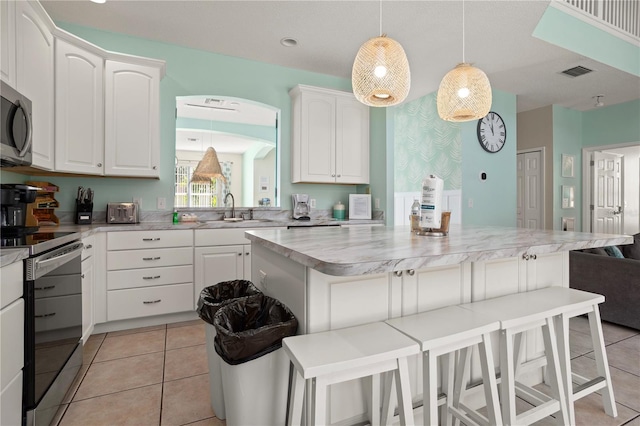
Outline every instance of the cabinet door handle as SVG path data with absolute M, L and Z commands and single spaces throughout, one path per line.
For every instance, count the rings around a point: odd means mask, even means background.
M 248 255 L 246 256 L 250 255 L 250 252 L 246 252 L 245 255 Z
M 160 275 L 156 276 L 147 276 L 141 277 L 144 279 L 142 280 L 146 280 L 159 279 L 160 277 Z
M 54 312 L 52 313 L 51 313 L 40 315 L 35 315 L 35 318 L 42 318 L 54 316 L 57 314 Z
M 81 278 L 84 279 L 85 278 L 85 274 L 81 274 Z
M 331 174 L 331 177 L 335 177 L 336 175 L 335 174 Z
M 242 253 L 238 253 L 238 256 L 242 256 Z
M 97 163 L 97 167 L 102 167 L 102 163 Z
M 394 271 L 394 275 L 397 277 L 401 277 L 403 275 L 403 271 Z
M 154 260 L 158 260 L 162 257 L 159 256 L 157 257 L 147 257 L 143 258 L 143 260 L 148 261 Z
M 525 260 L 529 260 L 530 256 L 527 254 L 523 254 L 522 258 Z
M 538 259 L 537 258 L 537 255 L 535 254 L 530 257 L 534 260 Z
M 55 288 L 55 285 L 51 285 L 53 286 L 36 287 L 34 287 L 34 290 L 47 290 Z
M 92 248 L 92 245 L 90 244 L 85 246 L 85 250 L 88 250 Z
M 143 300 L 143 304 L 153 304 L 161 302 L 161 299 L 156 299 L 158 300 L 144 301 Z
M 338 178 L 342 176 L 340 175 L 339 173 L 337 176 Z
M 156 238 L 144 238 L 141 240 L 146 241 L 158 241 L 161 239 L 158 237 Z
M 411 269 L 409 270 L 407 270 L 408 275 L 410 276 L 414 276 L 415 272 L 415 270 Z
M 153 166 L 152 168 L 153 170 L 157 170 L 157 166 Z

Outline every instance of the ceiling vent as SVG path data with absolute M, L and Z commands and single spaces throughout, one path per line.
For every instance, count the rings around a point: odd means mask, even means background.
M 561 73 L 566 75 L 570 77 L 578 77 L 592 72 L 593 70 L 587 68 L 582 66 L 578 66 L 562 71 Z

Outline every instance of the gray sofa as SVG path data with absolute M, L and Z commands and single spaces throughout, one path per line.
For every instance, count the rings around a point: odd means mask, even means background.
M 597 249 L 591 252 L 581 251 L 570 251 L 570 287 L 604 295 L 605 301 L 600 307 L 601 318 L 606 321 L 640 330 L 640 234 L 635 234 L 633 245 L 619 247 L 626 258 L 618 258 L 602 254 L 597 254 Z

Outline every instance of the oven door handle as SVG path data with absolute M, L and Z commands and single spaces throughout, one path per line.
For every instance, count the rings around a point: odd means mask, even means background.
M 83 248 L 83 243 L 76 243 L 71 248 L 67 247 L 59 249 L 61 253 L 49 252 L 44 260 L 40 260 L 36 257 L 33 263 L 34 267 L 35 277 L 36 279 L 41 277 L 47 273 L 61 266 L 76 257 L 81 255 Z

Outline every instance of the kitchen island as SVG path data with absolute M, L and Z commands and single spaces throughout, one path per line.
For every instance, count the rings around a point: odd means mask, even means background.
M 407 227 L 369 227 L 330 229 L 312 229 L 302 232 L 271 230 L 247 232 L 246 236 L 252 243 L 252 274 L 254 283 L 265 293 L 282 301 L 293 311 L 299 322 L 299 333 L 312 333 L 404 316 L 442 307 L 552 286 L 569 286 L 569 250 L 627 244 L 634 242 L 631 236 L 538 230 L 518 228 L 458 226 L 452 225 L 448 236 L 439 238 L 414 235 Z M 330 392 L 330 421 L 347 424 L 363 420 L 366 409 L 361 382 L 333 385 Z M 529 333 L 526 338 L 526 359 L 533 362 L 539 358 L 543 350 L 541 334 Z M 412 396 L 419 401 L 422 387 L 420 367 L 417 357 L 412 366 Z M 542 379 L 541 368 L 533 369 L 528 379 L 532 384 Z M 471 367 L 473 376 L 479 369 Z

